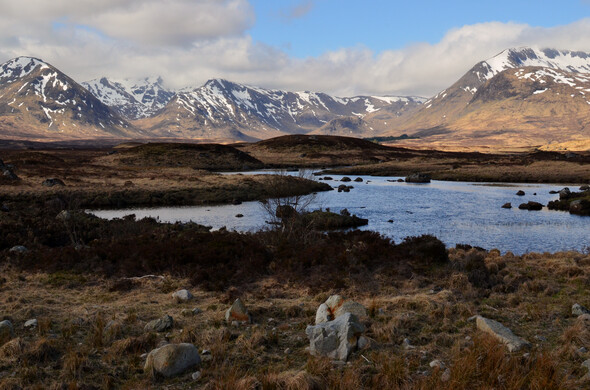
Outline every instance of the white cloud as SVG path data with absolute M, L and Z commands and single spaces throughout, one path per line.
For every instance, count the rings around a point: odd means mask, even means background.
M 0 5 L 0 62 L 21 55 L 30 55 L 44 59 L 79 81 L 105 76 L 117 78 L 160 75 L 174 88 L 200 85 L 210 78 L 221 77 L 238 82 L 270 88 L 319 91 L 344 96 L 360 94 L 401 94 L 430 96 L 452 84 L 476 63 L 510 47 L 531 46 L 590 51 L 590 18 L 567 25 L 550 28 L 533 27 L 525 24 L 491 22 L 460 27 L 450 31 L 436 44 L 416 43 L 401 49 L 375 53 L 366 47 L 358 46 L 327 52 L 320 56 L 303 59 L 289 57 L 284 51 L 253 40 L 247 33 L 255 18 L 252 8 L 245 0 L 111 0 L 93 1 L 52 0 L 23 0 Z

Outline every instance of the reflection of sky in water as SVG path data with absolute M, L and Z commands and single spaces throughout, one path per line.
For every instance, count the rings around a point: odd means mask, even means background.
M 405 237 L 432 233 L 450 246 L 461 243 L 479 246 L 489 249 L 495 248 L 520 254 L 527 252 L 552 252 L 571 249 L 580 250 L 590 245 L 590 217 L 578 217 L 565 212 L 518 210 L 518 204 L 532 200 L 545 204 L 559 196 L 549 194 L 549 190 L 559 190 L 564 186 L 541 184 L 525 184 L 490 186 L 475 183 L 434 181 L 429 184 L 414 184 L 389 182 L 392 178 L 361 176 L 365 181 L 345 183 L 355 187 L 348 193 L 334 191 L 318 193 L 309 209 L 328 208 L 337 213 L 345 207 L 352 213 L 369 220 L 369 224 L 360 229 L 377 231 L 399 242 Z M 103 211 L 96 211 L 96 215 L 106 218 L 120 217 L 134 212 L 138 219 L 147 216 L 155 217 L 164 222 L 191 221 L 216 228 L 224 226 L 231 230 L 252 231 L 268 226 L 264 221 L 270 219 L 258 202 L 247 202 L 240 205 L 185 207 Z M 336 180 L 326 182 L 337 188 L 341 175 L 329 175 Z M 513 209 L 502 209 L 501 204 L 512 202 Z M 527 193 L 523 198 L 514 194 L 521 188 Z M 235 218 L 237 213 L 244 214 L 244 218 Z

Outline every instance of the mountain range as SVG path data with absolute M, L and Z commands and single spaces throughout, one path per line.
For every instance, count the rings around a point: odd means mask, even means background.
M 437 147 L 445 146 L 470 147 L 487 146 L 510 147 L 569 143 L 579 144 L 590 138 L 590 53 L 548 49 L 518 48 L 506 50 L 491 58 L 477 64 L 455 83 L 432 98 L 384 96 L 362 96 L 343 98 L 315 92 L 292 92 L 248 86 L 221 79 L 211 79 L 202 86 L 175 91 L 165 87 L 163 80 L 155 78 L 112 80 L 104 77 L 79 84 L 52 66 L 36 58 L 20 57 L 0 65 L 0 139 L 57 140 L 100 138 L 170 138 L 227 142 L 260 140 L 280 135 L 300 133 L 399 138 L 404 135 L 404 145 Z

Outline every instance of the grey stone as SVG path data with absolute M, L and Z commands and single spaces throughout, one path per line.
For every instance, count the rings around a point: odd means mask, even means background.
M 174 322 L 172 317 L 168 315 L 164 315 L 162 318 L 148 322 L 145 326 L 144 329 L 146 331 L 152 331 L 163 332 L 168 330 L 172 328 Z
M 186 302 L 192 299 L 193 299 L 193 295 L 188 290 L 184 289 L 172 293 L 172 297 L 177 303 Z
M 448 382 L 451 378 L 451 370 L 448 368 L 447 367 L 441 376 L 441 381 L 444 382 Z
M 229 309 L 225 312 L 225 320 L 230 323 L 233 321 L 247 322 L 251 322 L 251 318 L 246 307 L 240 298 L 237 298 Z
M 406 350 L 414 349 L 416 347 L 412 345 L 410 340 L 407 338 L 405 338 L 402 343 L 403 348 Z
M 322 303 L 318 308 L 316 312 L 315 323 L 316 325 L 327 322 L 331 320 L 332 314 L 331 314 L 328 306 L 324 303 Z
M 197 348 L 193 344 L 183 343 L 181 344 L 169 344 L 153 350 L 148 354 L 144 368 L 144 371 L 150 371 L 166 377 L 174 376 L 182 373 L 188 369 L 198 365 L 201 361 Z
M 13 336 L 14 338 L 14 328 L 12 323 L 9 320 L 5 320 L 0 322 L 0 339 L 4 339 L 8 337 L 12 338 Z
M 359 318 L 365 317 L 367 316 L 366 309 L 362 304 L 352 301 L 345 301 L 336 309 L 334 313 L 334 317 L 337 318 L 344 314 L 348 312 L 349 313 L 353 314 Z
M 435 368 L 435 367 L 442 370 L 443 369 L 446 367 L 444 363 L 441 361 L 437 359 L 435 359 L 429 363 L 429 365 L 431 368 Z
M 567 187 L 564 188 L 558 192 L 559 194 L 559 198 L 562 199 L 567 199 L 571 196 L 571 192 L 569 188 Z
M 360 336 L 358 340 L 357 345 L 359 350 L 363 350 L 369 348 L 371 344 L 371 343 L 370 339 L 365 336 Z
M 573 304 L 571 309 L 572 315 L 579 316 L 583 314 L 590 314 L 590 310 L 589 310 L 585 307 L 577 303 L 576 303 L 574 304 Z
M 19 245 L 15 246 L 9 249 L 9 252 L 16 253 L 23 253 L 28 251 L 28 250 L 25 246 Z
M 24 324 L 24 328 L 28 329 L 30 328 L 32 329 L 37 327 L 38 326 L 38 322 L 37 319 L 29 319 L 31 320 L 27 320 Z
M 192 373 L 191 378 L 196 381 L 197 380 L 201 377 L 201 372 L 199 371 L 195 371 L 197 372 Z
M 310 354 L 318 356 L 326 356 L 330 358 L 346 361 L 351 352 L 357 347 L 358 339 L 365 330 L 364 326 L 359 322 L 357 317 L 350 313 L 346 313 L 332 321 L 313 326 L 306 327 L 306 333 L 310 341 Z
M 506 345 L 509 352 L 515 352 L 523 348 L 529 348 L 530 344 L 525 340 L 515 335 L 511 330 L 495 320 L 489 319 L 481 316 L 477 316 L 476 323 L 478 329 L 491 335 Z

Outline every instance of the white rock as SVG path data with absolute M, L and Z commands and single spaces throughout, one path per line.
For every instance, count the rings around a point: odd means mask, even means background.
M 251 322 L 251 318 L 246 307 L 239 297 L 237 298 L 229 309 L 225 312 L 225 320 L 230 323 L 233 321 L 247 322 Z
M 346 313 L 335 320 L 312 326 L 306 327 L 306 333 L 310 341 L 310 353 L 317 356 L 326 356 L 330 358 L 346 361 L 350 353 L 357 347 L 358 339 L 366 329 L 364 327 L 352 313 Z
M 478 329 L 491 335 L 506 345 L 510 353 L 511 352 L 515 352 L 521 349 L 530 347 L 530 343 L 523 339 L 513 334 L 511 330 L 498 322 L 481 316 L 477 316 L 476 323 Z
M 30 329 L 35 328 L 38 326 L 38 322 L 37 319 L 29 319 L 31 320 L 27 320 L 24 324 L 24 328 L 27 329 L 32 328 Z
M 144 368 L 144 371 L 151 371 L 166 377 L 177 375 L 196 365 L 200 364 L 201 360 L 197 349 L 193 344 L 184 343 L 180 344 L 169 344 L 153 350 L 148 354 Z
M 430 367 L 433 368 L 437 367 L 437 368 L 442 370 L 443 369 L 446 367 L 444 363 L 441 361 L 437 359 L 432 361 L 429 364 Z
M 316 312 L 315 323 L 317 325 L 327 322 L 331 320 L 331 314 L 328 306 L 324 303 L 322 303 L 318 308 Z
M 199 371 L 195 371 L 197 372 L 194 372 L 191 376 L 192 379 L 196 381 L 197 380 L 201 377 L 201 372 Z
M 172 293 L 172 298 L 178 303 L 186 302 L 193 299 L 193 295 L 188 290 L 184 289 Z
M 590 314 L 590 310 L 589 310 L 583 306 L 577 303 L 576 303 L 572 305 L 571 311 L 573 315 L 578 316 L 585 314 Z

